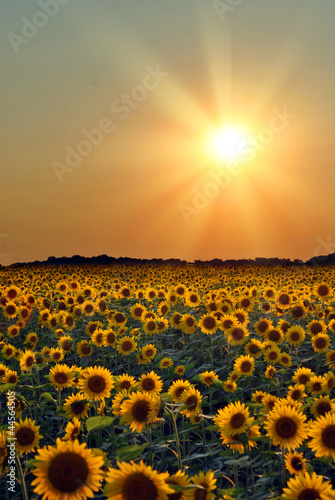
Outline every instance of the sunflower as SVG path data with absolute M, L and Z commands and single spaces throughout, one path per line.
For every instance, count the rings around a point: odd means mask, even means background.
M 320 333 L 324 333 L 327 331 L 327 327 L 323 320 L 313 320 L 309 322 L 307 326 L 307 330 L 310 334 L 312 336 L 316 335 Z
M 9 369 L 8 368 L 5 374 L 2 378 L 2 383 L 5 384 L 9 383 L 12 384 L 16 384 L 19 380 L 18 374 L 17 371 Z
M 276 328 L 270 328 L 264 333 L 265 339 L 266 339 L 277 344 L 277 345 L 282 343 L 284 336 L 283 332 L 280 329 Z
M 179 470 L 178 469 L 177 473 L 169 477 L 166 481 L 167 484 L 172 486 L 179 486 L 178 491 L 170 494 L 168 494 L 168 499 L 171 500 L 186 500 L 188 495 L 188 489 L 180 490 L 179 488 L 185 487 L 189 486 L 190 482 L 190 480 L 187 475 L 183 472 Z
M 116 335 L 115 331 L 111 328 L 106 330 L 103 332 L 103 346 L 108 347 L 110 346 L 114 348 L 116 343 L 117 338 Z
M 236 317 L 236 319 L 240 325 L 246 325 L 249 321 L 249 316 L 247 311 L 243 309 L 239 308 L 231 312 L 231 314 L 235 319 Z
M 7 368 L 5 364 L 1 363 L 0 364 L 0 381 L 2 376 L 3 377 L 6 374 Z
M 179 312 L 175 311 L 170 318 L 169 323 L 170 321 L 170 324 L 173 328 L 178 329 L 180 328 L 180 324 L 182 319 L 182 315 Z
M 311 369 L 306 367 L 301 367 L 296 370 L 293 375 L 292 378 L 294 382 L 301 384 L 306 386 L 310 380 L 313 375 L 314 375 Z
M 73 394 L 66 399 L 63 405 L 63 409 L 67 418 L 73 418 L 71 419 L 77 418 L 81 419 L 82 418 L 86 418 L 88 415 L 88 411 L 90 407 L 90 404 L 86 397 L 84 393 L 80 392 L 76 394 Z
M 62 437 L 63 441 L 75 441 L 78 437 L 81 431 L 80 426 L 81 428 L 81 424 L 79 419 L 75 417 L 72 422 L 68 422 L 65 428 L 65 434 L 63 438 Z
M 236 382 L 229 379 L 224 382 L 223 383 L 222 388 L 223 386 L 224 391 L 229 392 L 235 392 L 237 388 L 238 387 Z
M 239 326 L 233 326 L 229 329 L 227 330 L 225 334 L 229 343 L 234 346 L 241 345 L 245 343 L 249 335 L 248 331 L 245 327 L 240 324 Z
M 262 344 L 260 340 L 252 338 L 244 347 L 244 348 L 247 354 L 254 358 L 258 358 L 262 353 Z
M 135 351 L 137 347 L 137 343 L 133 340 L 133 338 L 129 336 L 125 336 L 118 342 L 117 347 L 118 352 L 119 352 L 124 356 L 130 355 L 131 353 Z
M 14 302 L 10 301 L 11 302 L 7 302 L 6 306 L 3 309 L 3 313 L 6 317 L 10 319 L 15 317 L 19 312 L 19 310 L 17 306 Z
M 156 396 L 147 392 L 142 392 L 138 391 L 130 396 L 121 403 L 120 414 L 121 412 L 121 421 L 127 424 L 133 432 L 140 432 L 145 429 L 148 424 L 154 421 L 157 417 L 160 405 Z
M 35 421 L 33 421 L 29 418 L 27 418 L 23 421 L 21 418 L 19 422 L 14 423 L 15 426 L 14 431 L 14 437 L 16 440 L 16 447 L 20 453 L 28 453 L 36 448 L 39 444 L 39 440 L 43 437 L 39 433 L 40 426 L 35 426 Z
M 185 366 L 183 365 L 179 365 L 175 367 L 174 373 L 175 373 L 180 376 L 184 376 L 185 372 Z
M 300 326 L 292 326 L 287 329 L 287 330 L 285 334 L 285 340 L 291 345 L 297 346 L 301 344 L 304 341 L 305 337 L 305 333 L 304 329 Z
M 276 297 L 276 301 L 278 306 L 282 309 L 288 309 L 290 306 L 292 302 L 292 297 L 290 294 L 285 291 L 281 292 L 279 292 Z
M 101 347 L 103 344 L 104 338 L 104 334 L 103 330 L 99 329 L 92 334 L 91 339 L 92 343 L 97 347 Z
M 10 325 L 12 326 L 8 327 L 7 332 L 9 338 L 13 338 L 18 336 L 20 332 L 20 328 L 16 325 Z
M 330 340 L 329 336 L 325 333 L 318 333 L 318 334 L 312 336 L 312 345 L 315 352 L 325 352 L 328 348 L 330 344 Z
M 266 318 L 263 318 L 256 322 L 256 323 L 254 326 L 254 327 L 256 331 L 259 335 L 264 336 L 265 332 L 269 329 L 273 327 L 273 325 L 272 321 Z
M 149 319 L 144 320 L 143 323 L 143 328 L 144 332 L 148 335 L 157 333 L 158 329 L 157 327 L 157 323 L 155 319 L 147 318 Z
M 313 290 L 315 295 L 322 301 L 324 301 L 331 297 L 332 295 L 332 290 L 330 286 L 327 283 L 323 282 L 315 285 L 314 290 Z
M 235 436 L 233 435 L 244 433 L 248 428 L 254 419 L 249 416 L 249 410 L 244 403 L 236 402 L 232 403 L 229 403 L 224 409 L 219 409 L 217 414 L 214 418 L 214 422 L 219 428 L 222 432 L 228 436 Z
M 231 315 L 232 314 L 224 314 L 220 320 L 219 323 L 220 328 L 223 329 L 225 333 L 234 326 L 239 326 L 238 323 L 238 321 L 236 317 Z
M 76 351 L 80 358 L 86 357 L 91 355 L 93 349 L 88 340 L 82 340 L 77 344 L 76 349 Z
M 171 308 L 169 304 L 165 301 L 164 301 L 160 303 L 157 308 L 157 313 L 161 316 L 162 316 L 166 317 Z
M 184 314 L 180 322 L 180 329 L 186 334 L 194 334 L 196 330 L 197 325 L 196 320 L 191 314 Z
M 50 360 L 57 362 L 59 362 L 63 360 L 64 358 L 64 350 L 60 348 L 51 348 L 50 351 L 49 356 Z
M 326 500 L 330 500 L 334 498 L 334 491 L 333 491 L 329 481 L 324 481 L 322 476 L 317 476 L 315 472 L 311 473 L 305 472 L 304 473 L 296 475 L 288 481 L 286 488 L 283 488 L 283 493 L 281 497 L 284 500 L 315 500 L 319 499 Z
M 100 456 L 94 456 L 91 450 L 86 448 L 86 443 L 79 444 L 78 440 L 72 441 L 62 441 L 57 437 L 56 447 L 49 446 L 39 450 L 35 457 L 36 462 L 35 467 L 32 472 L 36 477 L 31 484 L 35 487 L 34 492 L 46 498 L 51 498 L 55 500 L 85 499 L 94 496 L 93 491 L 99 491 L 103 477 L 103 472 L 101 468 L 105 460 Z
M 108 500 L 168 500 L 168 495 L 174 493 L 174 490 L 168 486 L 167 482 L 169 475 L 168 473 L 159 473 L 150 466 L 146 466 L 142 460 L 137 464 L 132 461 L 131 463 L 117 462 L 119 469 L 109 469 L 106 476 L 106 484 L 104 490 L 104 494 Z
M 199 377 L 200 381 L 204 384 L 208 386 L 209 386 L 213 385 L 214 381 L 219 379 L 218 375 L 215 372 L 211 371 L 206 371 L 199 375 Z
M 138 387 L 138 383 L 134 377 L 127 374 L 124 374 L 117 376 L 115 382 L 115 387 L 117 391 L 121 391 L 125 390 L 130 391 Z
M 274 395 L 270 394 L 266 394 L 263 396 L 262 403 L 267 411 L 268 412 L 272 411 L 277 403 L 278 399 L 278 397 Z
M 175 404 L 181 402 L 181 398 L 184 391 L 188 391 L 191 387 L 190 381 L 186 380 L 175 380 L 171 385 L 169 389 L 168 390 L 168 394 Z
M 20 290 L 17 286 L 11 285 L 10 287 L 6 288 L 4 294 L 6 298 L 7 299 L 11 301 L 19 297 Z
M 317 395 L 323 393 L 321 392 L 325 392 L 323 384 L 323 377 L 321 376 L 313 375 L 310 379 L 310 380 L 307 384 L 307 388 L 309 392 L 313 395 Z
M 143 345 L 141 352 L 144 358 L 151 360 L 154 358 L 157 353 L 157 349 L 154 344 L 148 344 L 144 346 Z
M 240 374 L 246 376 L 250 376 L 254 370 L 254 365 L 255 363 L 254 358 L 248 355 L 244 355 L 246 356 L 240 356 L 235 360 L 234 367 Z
M 21 372 L 30 371 L 35 363 L 36 359 L 34 352 L 30 350 L 26 350 L 22 356 L 20 358 L 20 366 Z
M 10 344 L 7 344 L 2 347 L 1 351 L 3 358 L 8 360 L 13 357 L 15 352 L 15 348 L 14 346 Z
M 271 439 L 274 445 L 278 445 L 282 448 L 286 448 L 289 450 L 293 450 L 299 447 L 307 437 L 307 425 L 305 424 L 306 416 L 296 409 L 286 405 L 276 405 L 274 409 L 269 413 L 265 422 L 264 426 L 267 432 L 267 434 Z
M 296 475 L 298 474 L 305 473 L 307 469 L 306 464 L 306 460 L 303 455 L 303 453 L 300 453 L 296 451 L 292 452 L 289 452 L 285 454 L 285 466 L 288 471 L 292 474 Z
M 267 287 L 262 294 L 265 300 L 274 300 L 276 295 L 276 291 L 275 288 L 271 287 Z
M 57 364 L 52 368 L 51 368 L 48 376 L 50 383 L 56 387 L 57 389 L 61 390 L 66 387 L 71 387 L 73 384 L 73 374 L 71 368 L 65 364 Z
M 88 398 L 95 400 L 102 400 L 107 397 L 107 399 L 110 395 L 111 390 L 114 386 L 114 382 L 111 375 L 110 371 L 106 368 L 94 366 L 86 368 L 82 378 L 79 382 L 80 388 Z
M 315 453 L 316 457 L 326 457 L 331 456 L 334 460 L 335 456 L 335 413 L 328 412 L 323 416 L 318 417 L 317 420 L 310 424 L 309 431 L 309 435 L 311 438 L 308 445 Z
M 170 367 L 174 364 L 172 359 L 168 357 L 164 357 L 159 363 L 159 367 L 162 369 L 166 369 Z
M 214 478 L 214 474 L 210 469 L 206 474 L 201 470 L 198 475 L 193 476 L 190 478 L 192 483 L 198 488 L 191 490 L 189 498 L 191 500 L 196 500 L 200 499 L 207 500 L 214 500 L 216 496 L 212 492 L 216 487 L 216 479 Z
M 290 355 L 285 353 L 281 353 L 278 362 L 279 360 L 279 364 L 280 364 L 284 367 L 290 367 L 292 364 L 292 359 Z
M 202 332 L 208 334 L 212 335 L 217 330 L 218 324 L 217 320 L 213 314 L 205 314 L 199 319 L 198 324 Z
M 180 411 L 181 414 L 185 414 L 187 418 L 188 416 L 189 418 L 192 414 L 196 414 L 199 413 L 200 406 L 202 401 L 202 397 L 199 391 L 193 387 L 190 387 L 190 388 L 183 392 L 182 393 L 180 398 L 183 405 L 187 406 L 188 407 Z
M 256 403 L 258 404 L 262 404 L 264 397 L 267 394 L 263 391 L 257 390 L 253 393 L 252 392 L 252 396 L 251 400 Z
M 330 399 L 329 395 L 325 395 L 327 396 L 321 396 L 317 398 L 314 398 L 314 399 L 310 408 L 311 413 L 317 418 L 321 416 L 325 416 L 327 412 L 333 412 L 335 409 L 335 401 Z
M 185 296 L 185 301 L 187 306 L 188 305 L 190 307 L 195 307 L 201 304 L 201 298 L 199 294 L 200 293 L 198 293 L 194 291 L 188 291 Z
M 305 390 L 305 386 L 301 384 L 296 384 L 293 386 L 289 386 L 288 389 L 287 396 L 291 398 L 295 401 L 298 401 L 302 399 L 308 395 L 304 392 Z
M 220 437 L 222 444 L 227 446 L 231 449 L 240 453 L 244 453 L 244 446 L 240 439 L 240 435 L 236 434 L 232 436 L 227 436 L 224 432 L 220 432 Z M 260 427 L 257 425 L 253 425 L 247 429 L 248 444 L 249 448 L 256 447 L 256 438 L 261 435 L 260 431 Z
M 152 372 L 146 374 L 142 374 L 138 382 L 138 387 L 139 391 L 159 394 L 162 391 L 163 387 L 163 382 L 159 376 L 153 371 L 150 371 Z
M 264 354 L 264 359 L 267 363 L 272 364 L 274 364 L 278 362 L 279 361 L 281 352 L 279 348 L 275 345 L 274 345 L 264 351 L 263 356 Z

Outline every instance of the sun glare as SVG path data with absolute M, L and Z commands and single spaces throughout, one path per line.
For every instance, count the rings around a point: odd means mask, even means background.
M 247 136 L 244 130 L 236 127 L 227 127 L 227 128 L 219 130 L 214 131 L 210 136 L 209 141 L 209 151 L 212 156 L 217 159 L 222 159 L 229 160 L 237 158 L 243 154 L 243 147 L 247 142 Z

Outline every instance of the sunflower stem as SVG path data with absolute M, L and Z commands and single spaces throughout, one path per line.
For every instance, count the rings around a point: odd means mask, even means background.
M 176 442 L 176 449 L 178 461 L 178 464 L 179 470 L 183 471 L 182 470 L 182 465 L 181 456 L 180 443 L 177 425 L 176 420 L 176 414 L 172 411 L 168 409 L 167 410 L 169 414 L 170 414 L 172 419 L 172 423 L 174 431 Z
M 29 500 L 26 484 L 25 480 L 24 475 L 19 457 L 16 454 L 16 459 L 18 466 L 19 475 L 21 488 L 22 496 L 23 500 Z
M 62 389 L 58 388 L 58 394 L 57 405 L 59 411 L 61 407 L 61 390 Z M 61 428 L 60 418 L 60 414 L 58 412 L 58 430 L 62 429 Z

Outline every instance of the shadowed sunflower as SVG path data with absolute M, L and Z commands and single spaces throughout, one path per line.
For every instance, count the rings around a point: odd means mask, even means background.
M 56 447 L 50 446 L 38 450 L 38 454 L 34 457 L 37 461 L 32 472 L 36 477 L 31 484 L 35 487 L 34 492 L 46 498 L 54 500 L 85 500 L 89 497 L 94 497 L 93 491 L 99 491 L 103 477 L 103 472 L 101 468 L 104 462 L 103 456 L 94 456 L 91 450 L 86 448 L 86 443 L 79 444 L 78 440 L 65 442 L 57 438 Z
M 257 358 L 261 356 L 262 352 L 262 344 L 260 340 L 252 338 L 244 347 L 244 348 L 247 354 L 254 358 Z
M 216 319 L 214 315 L 210 314 L 204 314 L 206 315 L 202 316 L 198 322 L 198 325 L 203 333 L 205 333 L 211 335 L 217 330 L 218 324 Z
M 199 375 L 199 377 L 200 381 L 204 384 L 208 386 L 210 386 L 215 382 L 213 381 L 218 380 L 219 377 L 218 376 L 215 372 L 211 371 L 206 371 Z
M 116 334 L 114 330 L 112 329 L 108 329 L 103 332 L 103 346 L 108 347 L 108 346 L 115 347 L 116 339 Z
M 88 412 L 90 405 L 84 393 L 80 392 L 76 394 L 73 394 L 66 399 L 63 405 L 63 409 L 65 412 L 66 417 L 71 418 L 85 418 L 88 416 Z
M 126 389 L 122 389 L 124 390 L 119 391 L 113 399 L 112 402 L 112 406 L 111 410 L 114 415 L 117 416 L 121 416 L 121 405 L 124 400 L 129 398 L 130 394 Z
M 245 432 L 248 428 L 254 419 L 249 416 L 249 410 L 244 403 L 235 402 L 228 404 L 224 409 L 219 409 L 217 414 L 214 418 L 214 423 L 219 427 L 221 432 L 222 432 L 228 436 L 233 436 Z
M 313 402 L 310 408 L 311 413 L 317 418 L 321 416 L 325 416 L 327 412 L 334 411 L 335 409 L 335 403 L 333 399 L 332 401 L 328 395 L 324 396 L 321 396 L 317 398 L 314 398 Z
M 220 432 L 220 437 L 222 444 L 227 446 L 230 449 L 236 451 L 240 453 L 244 453 L 244 446 L 240 439 L 240 435 L 236 434 L 232 436 L 227 436 L 224 432 Z M 253 425 L 247 429 L 248 444 L 249 448 L 257 447 L 256 443 L 256 439 L 261 435 L 260 431 L 260 427 L 257 425 Z
M 292 326 L 287 329 L 287 330 L 285 334 L 285 338 L 287 342 L 291 345 L 297 346 L 301 344 L 304 341 L 305 337 L 305 333 L 304 329 L 300 326 Z
M 187 497 L 191 500 L 214 500 L 215 496 L 212 492 L 216 487 L 216 479 L 214 478 L 214 474 L 210 469 L 206 474 L 201 470 L 198 475 L 193 476 L 190 478 L 192 483 L 198 487 L 193 490 L 190 490 L 189 497 Z
M 34 421 L 27 417 L 24 421 L 21 418 L 19 422 L 15 422 L 14 435 L 16 439 L 16 449 L 21 453 L 28 453 L 38 447 L 39 441 L 42 437 L 39 433 L 40 426 L 36 426 Z
M 264 336 L 264 335 L 267 330 L 268 329 L 273 327 L 273 325 L 272 321 L 267 319 L 268 318 L 263 318 L 261 319 L 255 323 L 254 327 L 256 331 L 259 335 Z
M 181 399 L 183 392 L 188 390 L 192 387 L 191 386 L 190 382 L 187 380 L 175 380 L 171 385 L 168 391 L 168 395 L 170 396 L 174 403 L 178 403 L 181 402 Z
M 80 433 L 81 429 L 80 430 L 81 425 L 79 419 L 74 417 L 73 422 L 68 422 L 65 428 L 65 434 L 63 438 L 62 437 L 63 441 L 75 441 L 78 437 Z
M 58 348 L 51 348 L 50 351 L 49 355 L 49 359 L 55 362 L 59 362 L 63 360 L 64 358 L 64 353 L 63 349 L 56 347 Z
M 323 476 L 317 476 L 314 471 L 311 475 L 306 472 L 305 473 L 297 475 L 289 480 L 286 488 L 283 488 L 283 493 L 281 497 L 284 500 L 315 500 L 319 499 L 326 500 L 330 500 L 334 498 L 334 493 L 329 481 L 324 481 Z
M 312 336 L 312 345 L 315 352 L 325 352 L 328 348 L 330 344 L 330 340 L 329 336 L 325 333 L 318 333 L 318 334 Z
M 312 376 L 311 376 L 310 380 L 307 384 L 307 388 L 309 392 L 313 395 L 322 394 L 320 393 L 325 392 L 323 385 L 324 380 L 322 376 L 314 375 Z
M 17 371 L 9 369 L 8 368 L 5 374 L 2 379 L 2 384 L 8 384 L 6 383 L 15 384 L 19 381 L 19 378 L 17 372 Z
M 157 374 L 153 371 L 149 372 L 151 373 L 144 374 L 140 377 L 138 383 L 138 387 L 139 391 L 153 393 L 157 393 L 157 394 L 161 392 L 163 387 L 163 382 Z
M 162 369 L 166 369 L 170 367 L 174 364 L 171 358 L 167 357 L 164 357 L 159 363 L 159 367 Z
M 317 297 L 321 300 L 324 301 L 331 297 L 332 295 L 332 289 L 327 283 L 323 282 L 322 283 L 316 284 L 314 288 L 314 292 Z
M 71 387 L 73 384 L 73 374 L 71 368 L 64 364 L 58 364 L 52 368 L 51 368 L 48 376 L 50 381 L 56 388 L 61 390 L 66 387 Z
M 121 407 L 120 411 L 121 415 L 121 421 L 127 424 L 133 432 L 141 432 L 147 425 L 155 420 L 158 414 L 160 404 L 158 398 L 153 395 L 146 392 L 139 392 L 139 391 L 131 395 L 121 403 Z
M 229 392 L 234 392 L 237 390 L 237 386 L 238 387 L 236 382 L 229 379 L 224 382 L 223 383 L 222 388 L 223 386 L 224 391 Z
M 323 416 L 319 417 L 316 421 L 310 424 L 309 431 L 309 435 L 311 438 L 307 445 L 315 452 L 316 457 L 326 457 L 331 456 L 334 460 L 335 456 L 335 413 L 328 412 Z
M 323 320 L 313 320 L 309 322 L 307 326 L 307 330 L 310 334 L 312 336 L 316 335 L 320 333 L 324 333 L 327 331 L 327 327 Z
M 301 384 L 305 386 L 307 385 L 311 378 L 314 374 L 310 368 L 304 367 L 302 367 L 297 369 L 294 373 L 292 378 L 294 382 Z
M 173 487 L 173 486 L 184 487 L 188 486 L 190 484 L 190 480 L 186 474 L 179 470 L 178 469 L 177 473 L 169 477 L 166 481 L 167 484 Z M 187 498 L 188 489 L 187 489 L 179 491 L 175 491 L 174 493 L 168 494 L 168 500 L 186 500 Z
M 148 344 L 144 346 L 143 345 L 141 352 L 144 358 L 151 360 L 154 358 L 157 353 L 157 349 L 154 344 Z
M 188 407 L 180 411 L 180 413 L 185 415 L 189 418 L 192 414 L 196 414 L 199 413 L 200 406 L 202 401 L 202 397 L 199 391 L 193 387 L 191 387 L 191 388 L 185 391 L 181 394 L 181 402 Z
M 24 352 L 24 353 L 20 358 L 20 368 L 22 372 L 29 371 L 31 370 L 35 362 L 35 355 L 33 351 L 29 350 L 28 350 Z
M 168 495 L 174 493 L 174 490 L 167 485 L 168 473 L 159 473 L 148 466 L 141 460 L 139 464 L 133 462 L 129 463 L 121 462 L 117 462 L 119 469 L 109 469 L 106 476 L 106 484 L 104 489 L 104 493 L 108 500 L 168 500 Z
M 94 366 L 86 368 L 85 372 L 82 378 L 79 383 L 81 389 L 88 398 L 95 400 L 102 400 L 107 397 L 107 399 L 110 395 L 111 390 L 114 386 L 114 382 L 111 375 L 110 371 L 106 368 Z
M 92 345 L 86 340 L 82 340 L 77 344 L 76 349 L 76 351 L 80 358 L 82 358 L 88 356 L 92 353 Z
M 184 314 L 180 322 L 180 329 L 186 334 L 191 334 L 195 333 L 196 329 L 196 319 L 190 314 Z
M 307 438 L 307 427 L 305 423 L 306 417 L 305 415 L 290 406 L 283 405 L 276 405 L 274 409 L 269 413 L 265 422 L 264 426 L 267 432 L 267 434 L 271 439 L 274 445 L 278 445 L 282 448 L 286 448 L 289 450 L 293 450 L 299 447 L 303 441 Z
M 241 325 L 237 326 L 233 326 L 229 329 L 226 331 L 225 336 L 227 337 L 227 341 L 232 345 L 234 346 L 241 345 L 245 343 L 249 335 L 249 333 L 246 328 Z
M 296 475 L 298 474 L 305 473 L 307 469 L 306 464 L 306 460 L 303 455 L 303 453 L 299 453 L 296 451 L 292 452 L 290 452 L 285 455 L 285 466 L 288 471 L 292 474 Z

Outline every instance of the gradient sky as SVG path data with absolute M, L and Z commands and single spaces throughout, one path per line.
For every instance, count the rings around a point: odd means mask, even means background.
M 334 24 L 335 0 L 242 0 L 237 7 L 229 7 L 229 0 L 218 2 L 203 0 L 62 0 L 62 6 L 55 0 L 9 0 L 0 3 L 1 57 L 1 156 L 0 263 L 6 265 L 20 261 L 45 260 L 48 256 L 97 255 L 194 259 L 276 257 L 305 259 L 335 251 L 334 197 L 335 173 L 333 156 L 335 104 Z M 229 174 L 226 162 L 215 159 L 208 150 L 208 137 L 214 129 L 229 124 L 242 125 L 259 146 L 249 157 L 244 156 Z M 83 130 L 89 132 L 101 126 L 110 128 L 94 139 L 98 142 L 87 156 L 78 155 L 80 162 L 75 168 L 68 163 L 67 152 L 85 147 Z M 131 98 L 130 105 L 121 102 L 128 94 L 138 96 L 138 103 Z M 285 112 L 292 117 L 279 123 L 274 117 Z M 61 174 L 55 171 L 55 164 L 66 166 Z M 28 23 L 34 22 L 42 27 L 35 28 Z M 144 81 L 151 90 L 143 90 Z M 156 71 L 156 82 L 150 74 Z M 274 122 L 277 131 L 270 130 Z

